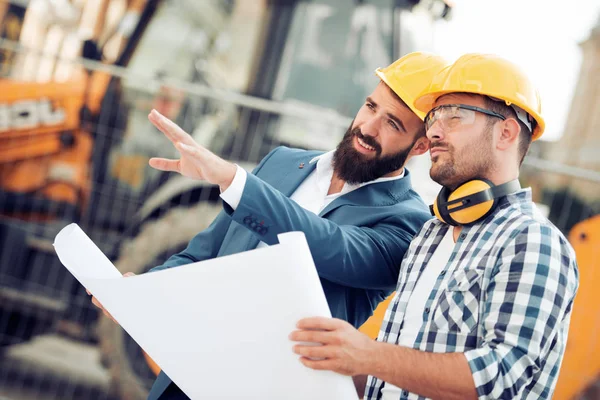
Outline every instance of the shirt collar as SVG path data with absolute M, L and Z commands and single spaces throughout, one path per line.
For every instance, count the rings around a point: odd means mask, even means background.
M 509 204 L 513 205 L 521 203 L 532 203 L 532 192 L 531 188 L 525 188 L 519 190 L 516 192 L 507 195 L 499 199 L 499 206 L 501 207 Z
M 536 212 L 534 204 L 532 200 L 532 192 L 531 188 L 523 188 L 516 192 L 502 197 L 498 200 L 498 204 L 496 208 L 492 213 L 482 220 L 472 225 L 467 225 L 463 226 L 463 233 L 467 233 L 474 227 L 491 222 L 496 216 L 499 210 L 509 207 L 517 207 L 524 211 L 527 215 Z M 439 227 L 445 227 L 450 225 L 436 218 L 433 218 L 433 223 Z

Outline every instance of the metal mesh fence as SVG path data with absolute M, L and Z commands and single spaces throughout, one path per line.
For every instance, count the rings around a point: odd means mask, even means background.
M 99 351 L 97 328 L 98 313 L 83 289 L 60 263 L 51 244 L 59 230 L 71 222 L 77 222 L 112 261 L 118 262 L 126 246 L 152 234 L 152 226 L 158 224 L 165 236 L 172 236 L 177 223 L 172 223 L 173 215 L 183 223 L 190 220 L 184 212 L 204 210 L 198 225 L 191 225 L 179 242 L 152 245 L 152 257 L 141 264 L 135 255 L 132 267 L 141 272 L 164 261 L 215 216 L 218 188 L 152 170 L 147 164 L 150 156 L 175 157 L 176 152 L 170 143 L 146 118 L 152 107 L 171 118 L 214 152 L 249 169 L 274 147 L 280 145 L 322 148 L 338 141 L 350 121 L 334 114 L 213 89 L 199 83 L 138 78 L 124 69 L 106 67 L 84 60 L 70 61 L 81 73 L 77 78 L 58 85 L 14 79 L 9 68 L 0 82 L 12 95 L 3 106 L 8 119 L 0 136 L 0 147 L 11 149 L 0 162 L 0 250 L 0 341 L 3 351 L 0 378 L 0 391 L 25 398 L 106 399 L 111 391 L 110 366 L 114 367 L 114 351 Z M 153 376 L 139 347 L 122 331 L 118 351 L 128 369 L 139 377 L 140 385 L 147 387 Z M 1 45 L 17 57 L 40 53 L 4 40 Z M 104 81 L 107 89 L 100 99 L 95 99 L 93 91 L 97 81 Z M 44 104 L 50 104 L 46 112 L 60 121 L 52 124 L 39 113 Z M 35 146 L 44 140 L 48 147 L 40 150 Z M 94 101 L 101 103 L 94 113 Z

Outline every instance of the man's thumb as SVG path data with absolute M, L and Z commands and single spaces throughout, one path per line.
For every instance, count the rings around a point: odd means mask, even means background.
M 173 160 L 162 158 L 151 158 L 149 161 L 149 165 L 154 168 L 158 170 L 172 172 L 179 172 L 179 160 Z

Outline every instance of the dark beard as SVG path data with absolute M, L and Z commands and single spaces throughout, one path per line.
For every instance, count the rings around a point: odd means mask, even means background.
M 492 128 L 487 128 L 480 139 L 463 148 L 458 155 L 458 163 L 455 150 L 451 145 L 441 145 L 432 141 L 430 148 L 440 147 L 448 149 L 447 150 L 445 163 L 436 166 L 432 166 L 430 170 L 430 176 L 432 180 L 449 189 L 453 190 L 467 181 L 477 178 L 486 178 L 495 168 L 492 150 L 491 152 Z M 470 161 L 467 165 L 466 160 Z
M 359 128 L 352 129 L 352 125 L 347 131 L 342 140 L 338 145 L 333 157 L 333 164 L 334 170 L 339 178 L 350 184 L 357 184 L 372 181 L 397 170 L 403 167 L 416 139 L 411 145 L 397 153 L 392 155 L 381 157 L 381 146 L 372 137 L 363 135 Z M 354 148 L 353 143 L 354 136 L 357 136 L 368 145 L 374 148 L 376 153 L 374 159 L 369 159 Z

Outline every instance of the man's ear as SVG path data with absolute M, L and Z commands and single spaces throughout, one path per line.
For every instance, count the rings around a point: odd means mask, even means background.
M 421 155 L 425 153 L 429 150 L 430 144 L 430 140 L 426 137 L 420 137 L 414 144 L 409 154 L 411 156 L 416 156 Z
M 519 123 L 513 118 L 509 118 L 502 122 L 500 136 L 498 137 L 498 141 L 496 145 L 499 150 L 505 150 L 509 148 L 514 145 L 518 141 L 520 130 L 521 129 Z

